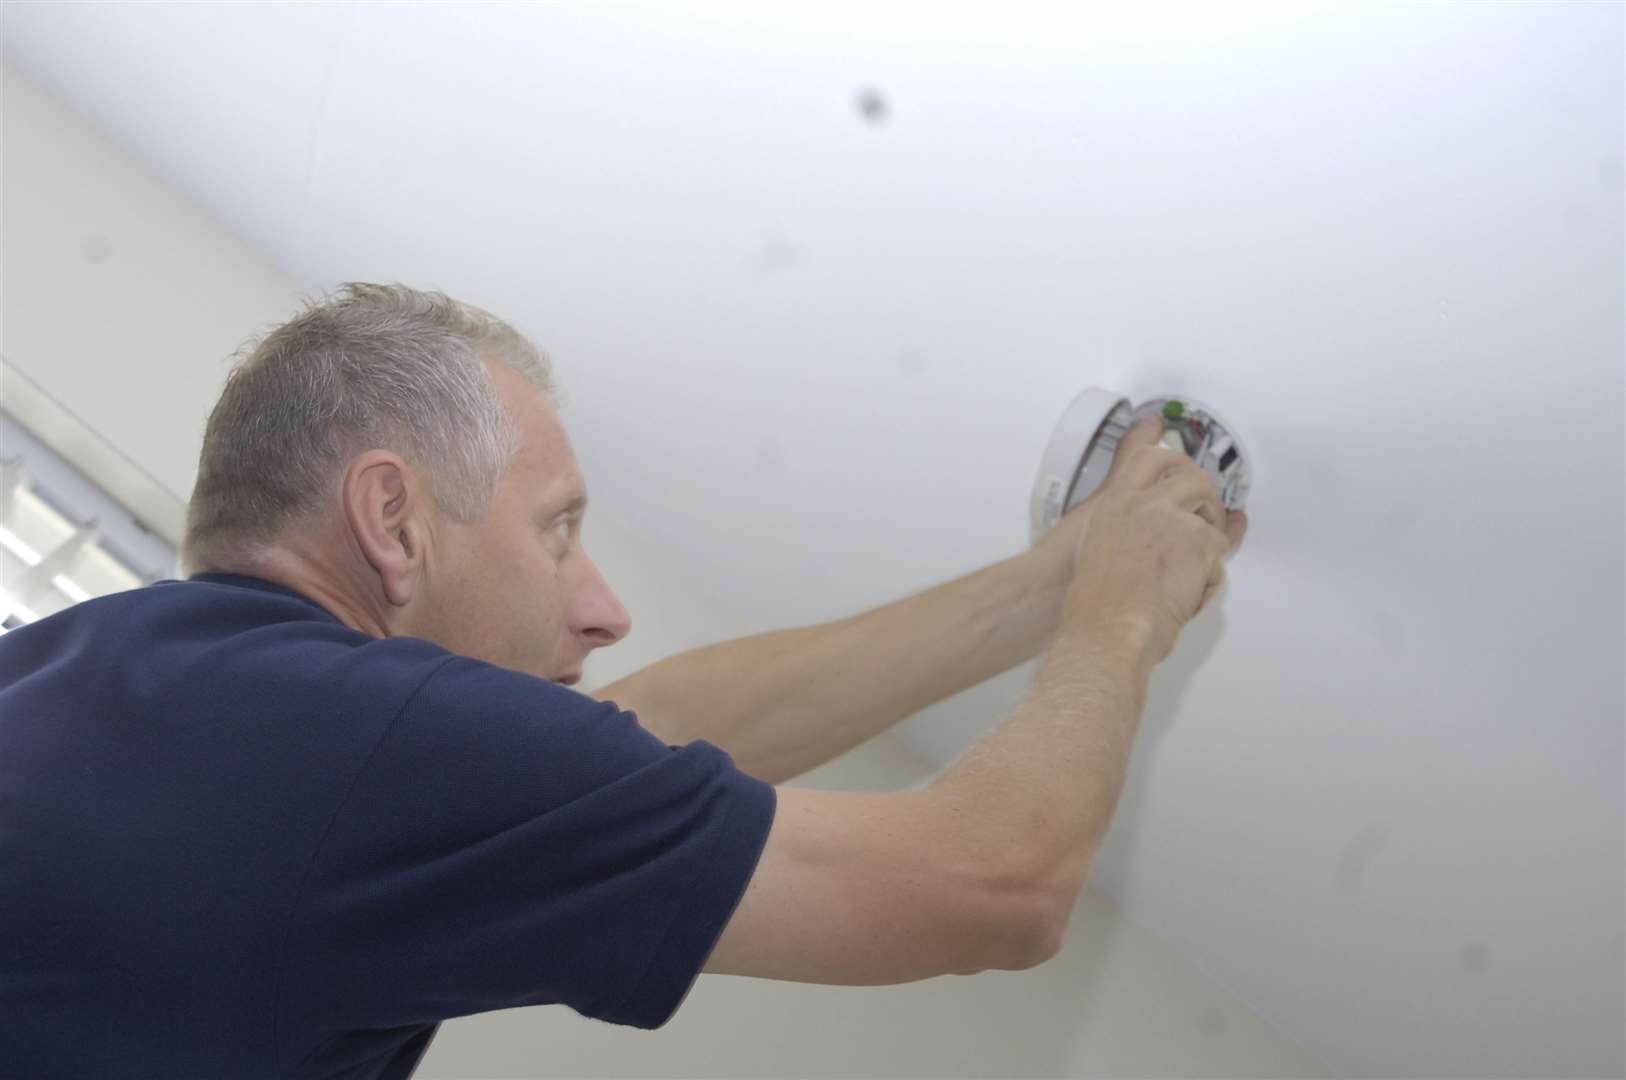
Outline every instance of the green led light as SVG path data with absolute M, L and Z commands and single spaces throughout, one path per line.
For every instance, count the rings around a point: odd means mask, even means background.
M 1182 419 L 1184 412 L 1184 408 L 1182 403 L 1178 401 L 1170 401 L 1162 408 L 1162 413 L 1165 418 L 1178 422 Z

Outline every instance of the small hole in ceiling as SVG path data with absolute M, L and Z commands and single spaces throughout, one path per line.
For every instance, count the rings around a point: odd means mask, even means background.
M 885 122 L 889 114 L 889 106 L 887 100 L 877 88 L 865 87 L 859 90 L 856 99 L 856 106 L 860 116 L 868 123 L 877 126 Z
M 111 245 L 109 241 L 104 235 L 94 233 L 87 236 L 82 243 L 80 251 L 82 258 L 89 263 L 98 264 L 108 261 L 111 255 Z

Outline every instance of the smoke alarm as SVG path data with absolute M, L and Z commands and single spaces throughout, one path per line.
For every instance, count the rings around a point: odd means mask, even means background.
M 1188 454 L 1214 481 L 1227 511 L 1243 510 L 1251 483 L 1250 458 L 1234 430 L 1206 405 L 1188 397 L 1153 397 L 1137 407 L 1115 392 L 1090 387 L 1081 392 L 1066 408 L 1044 453 L 1031 497 L 1031 539 L 1034 544 L 1068 511 L 1092 496 L 1109 472 L 1120 440 L 1138 421 L 1151 416 L 1161 417 L 1164 427 L 1160 445 Z

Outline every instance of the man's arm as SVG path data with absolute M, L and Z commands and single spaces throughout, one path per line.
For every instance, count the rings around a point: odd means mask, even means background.
M 1058 542 L 1030 550 L 929 590 L 860 615 L 810 627 L 769 632 L 686 651 L 594 691 L 593 696 L 636 712 L 645 727 L 672 746 L 703 738 L 728 752 L 740 769 L 773 784 L 781 783 L 818 767 L 929 706 L 1038 656 L 1056 632 L 1071 571 L 1071 549 Z

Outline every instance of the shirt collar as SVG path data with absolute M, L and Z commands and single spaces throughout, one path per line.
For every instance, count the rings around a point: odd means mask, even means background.
M 186 579 L 189 582 L 200 582 L 246 588 L 281 595 L 298 600 L 312 607 L 323 616 L 335 622 L 342 622 L 336 616 L 314 600 L 294 590 L 280 584 L 256 577 L 240 574 L 220 572 L 207 572 L 193 575 Z

